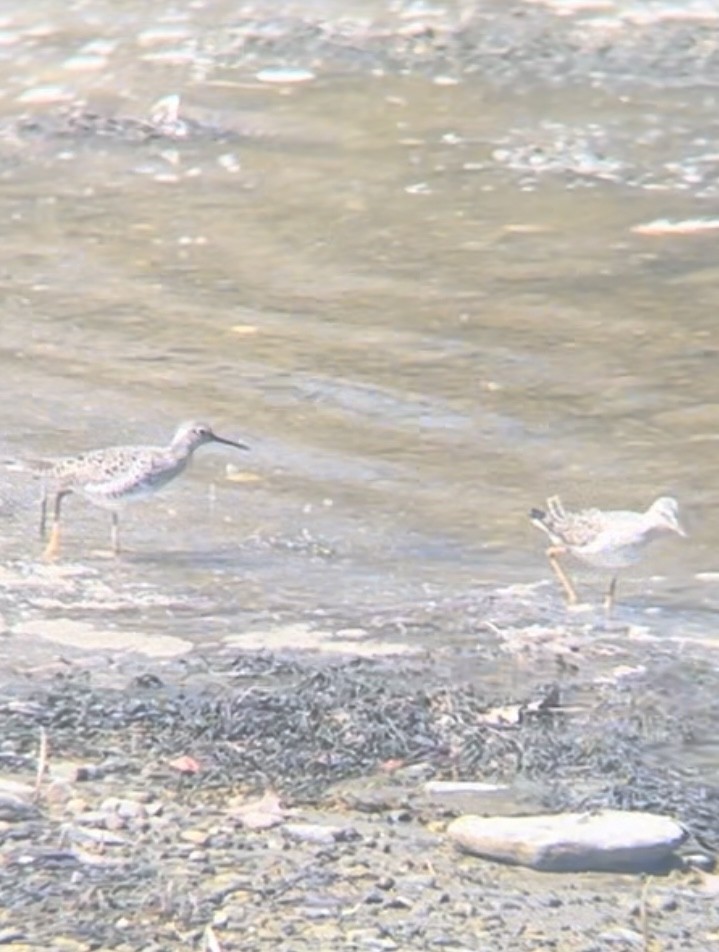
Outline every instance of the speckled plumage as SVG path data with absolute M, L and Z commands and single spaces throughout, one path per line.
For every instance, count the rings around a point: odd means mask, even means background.
M 644 512 L 619 510 L 611 511 L 588 509 L 572 512 L 565 509 L 558 496 L 548 498 L 546 511 L 534 509 L 529 513 L 533 523 L 548 535 L 552 543 L 546 554 L 565 591 L 569 604 L 577 601 L 574 587 L 557 561 L 559 556 L 569 553 L 589 565 L 616 571 L 640 560 L 648 544 L 660 536 L 673 533 L 682 536 L 686 535 L 679 521 L 677 501 L 671 497 L 660 497 Z M 607 609 L 611 610 L 616 583 L 616 574 L 612 579 L 607 600 Z
M 119 551 L 118 528 L 118 512 L 126 503 L 149 495 L 160 489 L 183 472 L 189 463 L 195 450 L 206 443 L 215 442 L 247 450 L 247 445 L 216 436 L 209 425 L 192 421 L 180 425 L 169 446 L 119 446 L 90 451 L 42 464 L 43 492 L 42 503 L 41 532 L 44 536 L 48 497 L 54 497 L 54 514 L 52 532 L 45 554 L 49 557 L 56 555 L 59 549 L 60 510 L 63 498 L 70 494 L 79 494 L 96 506 L 113 511 L 112 546 L 114 552 Z

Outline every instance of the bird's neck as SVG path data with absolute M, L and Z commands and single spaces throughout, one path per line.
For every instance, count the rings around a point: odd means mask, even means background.
M 170 445 L 169 450 L 169 455 L 179 463 L 182 462 L 189 462 L 197 448 L 197 445 L 181 441 Z
M 664 523 L 657 521 L 653 516 L 649 516 L 646 520 L 646 527 L 645 532 L 648 538 L 655 538 L 669 533 L 670 531 Z

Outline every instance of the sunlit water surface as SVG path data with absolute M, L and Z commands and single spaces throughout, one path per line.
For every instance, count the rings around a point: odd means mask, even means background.
M 182 418 L 207 418 L 220 433 L 251 443 L 252 454 L 201 450 L 191 475 L 123 519 L 128 554 L 118 566 L 97 560 L 92 551 L 108 543 L 108 517 L 71 498 L 66 505 L 66 558 L 91 564 L 113 586 L 146 586 L 187 600 L 191 623 L 160 609 L 144 613 L 150 630 L 175 629 L 198 641 L 274 612 L 339 611 L 350 617 L 428 599 L 471 599 L 476 590 L 549 578 L 542 539 L 527 521 L 527 509 L 559 491 L 568 504 L 641 509 L 662 493 L 678 496 L 692 537 L 661 546 L 624 581 L 625 618 L 641 621 L 654 606 L 653 625 L 715 640 L 719 529 L 717 518 L 717 270 L 715 233 L 646 236 L 631 229 L 660 218 L 712 217 L 717 202 L 686 189 L 565 176 L 524 176 L 497 159 L 497 144 L 542 122 L 607 126 L 615 140 L 660 179 L 670 142 L 674 159 L 692 151 L 704 125 L 716 126 L 714 98 L 652 90 L 619 100 L 588 88 L 521 93 L 484 87 L 480 77 L 451 84 L 424 78 L 321 74 L 308 83 L 266 84 L 248 71 L 212 68 L 189 41 L 212 30 L 207 9 L 160 19 L 166 34 L 152 34 L 155 15 L 144 3 L 73 5 L 41 3 L 6 17 L 0 70 L 2 119 L 51 115 L 63 99 L 85 98 L 93 108 L 143 117 L 161 96 L 179 94 L 184 108 L 233 134 L 126 142 L 110 137 L 7 133 L 0 143 L 0 199 L 3 302 L 0 356 L 2 447 L 4 457 L 52 456 L 112 443 L 165 442 Z M 1 543 L 6 561 L 38 556 L 36 488 L 8 475 Z M 588 597 L 599 600 L 604 578 L 582 574 Z

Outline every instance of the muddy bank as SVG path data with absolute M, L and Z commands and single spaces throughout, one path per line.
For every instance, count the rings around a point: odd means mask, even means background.
M 439 656 L 384 659 L 225 650 L 177 660 L 115 662 L 115 687 L 104 686 L 108 657 L 45 659 L 6 686 L 0 710 L 3 784 L 0 860 L 3 941 L 11 948 L 130 949 L 218 948 L 324 948 L 388 949 L 456 947 L 506 949 L 631 947 L 651 939 L 666 948 L 701 949 L 718 924 L 712 877 L 680 864 L 647 886 L 633 876 L 537 874 L 458 855 L 443 834 L 447 823 L 464 809 L 515 814 L 606 806 L 657 811 L 683 821 L 691 837 L 684 852 L 712 858 L 719 841 L 717 778 L 686 766 L 686 751 L 709 737 L 717 715 L 716 676 L 703 660 L 682 660 L 660 650 L 638 662 L 636 648 L 610 658 L 600 631 L 594 644 L 576 626 L 572 665 L 555 655 L 556 679 L 498 697 L 478 680 L 461 680 Z M 465 778 L 505 784 L 507 793 L 483 803 L 456 803 L 427 796 L 426 781 Z M 695 684 L 696 708 L 670 699 L 687 696 L 689 683 Z M 46 771 L 35 789 L 38 762 Z

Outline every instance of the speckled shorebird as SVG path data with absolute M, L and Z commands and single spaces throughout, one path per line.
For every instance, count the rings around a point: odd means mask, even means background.
M 44 553 L 45 558 L 53 558 L 59 553 L 61 508 L 63 499 L 70 494 L 79 494 L 95 506 L 110 510 L 112 514 L 111 545 L 113 554 L 119 554 L 119 512 L 125 504 L 156 492 L 184 471 L 196 450 L 202 445 L 213 442 L 248 450 L 245 444 L 217 436 L 208 424 L 197 422 L 186 422 L 179 426 L 170 444 L 166 447 L 137 445 L 108 447 L 40 464 L 43 486 L 41 506 L 41 537 L 45 538 L 48 498 L 53 497 L 53 520 L 49 540 Z
M 605 611 L 610 615 L 614 605 L 618 571 L 640 560 L 647 545 L 656 538 L 669 534 L 687 536 L 679 521 L 677 500 L 670 497 L 660 497 L 643 513 L 631 511 L 604 511 L 597 509 L 586 509 L 573 512 L 565 510 L 558 496 L 548 498 L 546 511 L 535 509 L 530 510 L 531 521 L 549 536 L 552 544 L 546 551 L 550 564 L 564 591 L 569 605 L 575 605 L 578 600 L 574 586 L 559 562 L 559 558 L 568 553 L 589 565 L 614 571 L 605 600 Z

